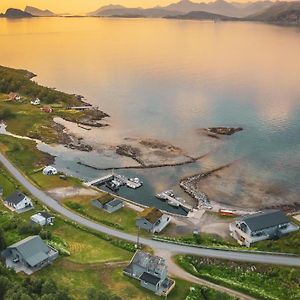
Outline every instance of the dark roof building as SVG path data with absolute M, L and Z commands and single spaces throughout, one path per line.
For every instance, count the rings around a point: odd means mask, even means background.
M 231 232 L 231 236 L 236 239 L 239 244 L 249 246 L 254 243 L 263 240 L 275 238 L 280 238 L 281 236 L 290 232 L 298 230 L 299 228 L 298 226 L 292 223 L 283 211 L 271 209 L 272 210 L 267 210 L 253 214 L 246 215 L 240 218 L 233 223 L 230 224 L 229 228 Z
M 143 251 L 137 250 L 130 263 L 124 270 L 124 274 L 134 278 L 140 281 L 141 286 L 148 289 L 161 296 L 167 296 L 175 285 L 175 281 L 169 278 L 168 277 L 168 270 L 165 259 L 162 258 Z
M 20 191 L 16 191 L 9 196 L 7 198 L 5 201 L 10 204 L 12 204 L 16 205 L 20 203 L 22 201 L 23 201 L 26 196 L 21 192 Z
M 247 224 L 251 231 L 261 230 L 282 224 L 285 224 L 289 222 L 288 218 L 284 212 L 280 210 L 267 210 L 251 215 L 247 215 L 241 218 L 242 221 Z
M 3 250 L 2 255 L 6 260 L 7 266 L 18 269 L 18 270 L 22 269 L 25 273 L 30 274 L 52 262 L 52 261 L 58 257 L 58 252 L 43 241 L 40 236 L 30 236 L 10 246 L 4 251 Z

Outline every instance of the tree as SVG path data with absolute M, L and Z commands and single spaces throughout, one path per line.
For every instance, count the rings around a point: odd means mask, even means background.
M 3 230 L 0 229 L 0 252 L 5 249 L 7 245 L 6 246 L 6 241 L 5 239 Z

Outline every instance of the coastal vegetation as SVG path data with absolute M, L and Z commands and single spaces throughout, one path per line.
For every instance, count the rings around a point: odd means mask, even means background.
M 49 144 L 54 143 L 60 143 L 65 145 L 72 144 L 74 147 L 83 148 L 79 141 L 63 132 L 64 127 L 54 122 L 54 117 L 59 117 L 68 121 L 97 127 L 104 126 L 100 121 L 108 115 L 98 109 L 76 110 L 69 108 L 77 106 L 86 106 L 87 104 L 82 101 L 82 97 L 65 93 L 52 88 L 42 86 L 33 81 L 34 74 L 25 70 L 18 70 L 0 66 L 0 120 L 5 121 L 8 131 L 14 134 L 28 137 L 42 141 Z M 51 111 L 40 109 L 39 105 L 31 105 L 31 100 L 39 98 L 43 107 L 50 107 Z M 21 99 L 11 99 L 10 93 L 17 93 Z
M 299 299 L 300 293 L 300 268 L 282 267 L 277 266 L 235 262 L 187 255 L 180 255 L 176 257 L 176 262 L 185 270 L 198 277 L 230 288 L 235 289 L 260 299 L 268 300 L 287 299 L 293 300 Z

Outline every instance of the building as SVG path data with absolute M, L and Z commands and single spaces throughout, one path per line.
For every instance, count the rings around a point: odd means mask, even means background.
M 51 166 L 48 166 L 43 169 L 43 174 L 46 175 L 56 175 L 58 173 L 56 168 L 55 168 Z
M 255 214 L 247 215 L 242 217 L 234 222 L 230 224 L 229 228 L 232 236 L 240 245 L 244 245 L 248 247 L 252 244 L 259 241 L 269 239 L 275 238 L 279 238 L 283 235 L 297 230 L 300 228 L 291 222 L 288 218 L 285 213 L 280 210 L 266 210 Z
M 41 102 L 39 98 L 34 98 L 36 99 L 32 99 L 31 102 L 32 105 L 36 106 L 41 104 Z
M 167 296 L 174 287 L 175 285 L 175 281 L 167 277 L 168 273 L 166 262 L 163 258 L 138 250 L 133 257 L 129 265 L 124 269 L 123 273 L 126 275 L 136 279 L 140 281 L 141 286 L 150 290 L 158 295 L 163 296 Z
M 42 240 L 40 236 L 31 236 L 14 244 L 10 246 L 0 254 L 6 261 L 6 265 L 7 267 L 15 269 L 16 272 L 23 272 L 29 275 L 53 262 L 58 256 L 58 251 L 53 248 L 49 246 Z
M 52 113 L 53 111 L 53 109 L 52 108 L 48 106 L 45 106 L 41 108 L 41 111 L 47 113 Z
M 17 93 L 11 92 L 9 95 L 9 100 L 12 101 L 20 101 L 21 99 L 20 95 Z
M 110 213 L 111 213 L 115 212 L 124 207 L 123 201 L 119 200 L 120 199 L 105 197 L 100 198 L 95 200 L 92 200 L 91 203 L 94 207 L 102 209 Z
M 154 233 L 158 233 L 162 231 L 170 222 L 171 221 L 171 217 L 163 214 L 159 209 L 152 207 L 154 208 L 147 208 L 142 211 L 139 216 L 136 220 L 136 226 L 140 228 L 148 231 Z
M 40 213 L 34 215 L 30 218 L 32 222 L 41 225 L 39 226 L 53 225 L 53 224 L 55 217 L 54 217 L 47 212 L 45 211 L 41 212 L 38 212 Z
M 19 191 L 16 191 L 10 195 L 4 202 L 8 207 L 17 212 L 21 212 L 31 210 L 29 209 L 33 209 L 33 205 L 31 199 Z

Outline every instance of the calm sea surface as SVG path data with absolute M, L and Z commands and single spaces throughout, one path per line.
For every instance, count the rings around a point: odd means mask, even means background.
M 111 115 L 110 123 L 112 128 L 111 139 L 137 136 L 150 137 L 168 141 L 196 155 L 207 152 L 211 145 L 203 144 L 196 129 L 212 126 L 241 126 L 246 130 L 227 139 L 221 149 L 214 152 L 212 165 L 230 162 L 239 159 L 245 159 L 251 176 L 263 181 L 284 185 L 288 193 L 300 193 L 300 28 L 284 27 L 250 23 L 220 23 L 151 19 L 54 18 L 37 18 L 32 20 L 0 20 L 0 65 L 27 69 L 39 75 L 36 79 L 39 83 L 68 92 L 82 94 L 92 103 Z M 183 176 L 199 172 L 202 167 L 200 163 L 183 167 L 124 172 L 142 177 L 146 184 L 143 189 L 136 193 L 123 192 L 128 196 L 140 202 L 161 205 L 151 196 L 166 188 L 178 188 L 178 180 Z M 75 158 L 88 160 L 87 155 L 75 152 L 69 153 L 56 147 L 57 167 L 86 179 L 93 178 L 102 174 L 74 163 Z M 93 160 L 99 166 L 106 165 L 110 158 L 107 154 L 94 154 Z

